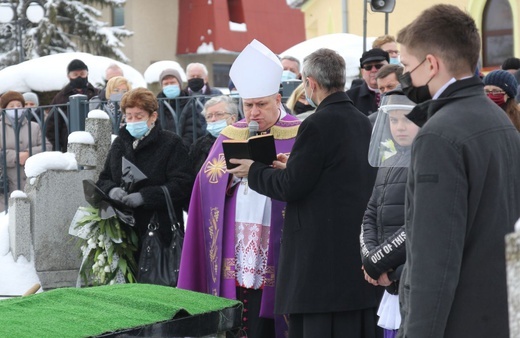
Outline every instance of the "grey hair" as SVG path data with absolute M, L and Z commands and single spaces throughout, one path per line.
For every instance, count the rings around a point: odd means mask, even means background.
M 322 48 L 305 57 L 303 64 L 303 78 L 304 82 L 306 77 L 311 77 L 324 89 L 329 92 L 344 90 L 346 79 L 346 68 L 345 59 L 336 52 L 330 49 Z
M 284 56 L 282 57 L 281 57 L 280 61 L 285 60 L 290 60 L 288 61 L 296 62 L 298 66 L 298 70 L 302 69 L 301 68 L 301 65 L 299 59 L 296 58 L 292 56 Z
M 188 73 L 190 69 L 194 66 L 200 66 L 202 68 L 205 75 L 203 76 L 208 76 L 208 72 L 207 68 L 204 64 L 200 63 L 191 63 L 187 65 L 186 69 L 186 73 Z
M 238 110 L 237 106 L 235 102 L 231 97 L 224 95 L 220 96 L 217 96 L 213 97 L 207 101 L 204 105 L 204 110 L 203 108 L 202 115 L 205 116 L 206 114 L 206 110 L 212 106 L 216 105 L 220 103 L 225 103 L 226 108 L 225 109 L 226 113 L 227 112 L 236 118 L 238 118 Z

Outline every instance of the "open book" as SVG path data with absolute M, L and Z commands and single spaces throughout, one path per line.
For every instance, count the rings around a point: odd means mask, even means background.
M 238 159 L 249 159 L 271 165 L 274 160 L 276 160 L 276 150 L 273 134 L 267 134 L 265 135 L 259 135 L 250 137 L 248 140 L 224 140 L 222 144 L 227 168 L 232 169 L 239 165 L 230 163 L 229 160 L 233 158 Z

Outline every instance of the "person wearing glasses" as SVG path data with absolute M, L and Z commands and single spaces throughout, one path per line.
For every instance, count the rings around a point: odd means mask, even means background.
M 381 49 L 377 48 L 374 48 L 363 53 L 360 59 L 361 74 L 364 81 L 361 85 L 353 87 L 347 91 L 347 94 L 353 102 L 355 107 L 364 114 L 368 116 L 373 113 L 377 112 L 380 99 L 380 95 L 377 83 L 376 74 L 383 66 L 389 63 L 389 54 Z
M 389 63 L 391 64 L 400 65 L 400 57 L 399 59 L 400 54 L 397 43 L 394 36 L 390 35 L 383 35 L 375 39 L 372 45 L 372 48 L 379 48 L 389 53 L 390 60 Z
M 232 97 L 226 96 L 218 96 L 212 98 L 205 103 L 202 113 L 207 123 L 207 134 L 199 138 L 190 146 L 190 161 L 195 174 L 198 172 L 204 163 L 216 139 L 225 127 L 237 121 L 238 115 L 237 106 Z
M 514 76 L 509 72 L 505 70 L 496 70 L 487 74 L 483 80 L 485 86 L 484 89 L 488 97 L 495 103 L 504 110 L 513 123 L 516 128 L 520 131 L 520 108 L 515 98 L 517 94 L 518 83 Z

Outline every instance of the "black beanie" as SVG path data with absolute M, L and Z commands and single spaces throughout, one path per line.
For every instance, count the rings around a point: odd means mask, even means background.
M 88 68 L 86 64 L 82 61 L 78 59 L 74 59 L 68 64 L 67 69 L 67 74 L 73 71 L 82 70 L 87 70 L 88 72 Z
M 515 78 L 512 74 L 507 71 L 503 70 L 496 70 L 489 73 L 484 77 L 483 81 L 484 85 L 492 85 L 496 86 L 500 88 L 511 98 L 515 98 L 517 94 L 517 90 L 518 84 Z

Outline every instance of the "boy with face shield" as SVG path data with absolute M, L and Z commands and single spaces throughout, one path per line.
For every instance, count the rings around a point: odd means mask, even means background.
M 403 92 L 396 90 L 388 93 L 382 99 L 382 103 L 374 126 L 369 149 L 369 163 L 373 166 L 379 168 L 373 192 L 364 215 L 360 238 L 361 254 L 365 278 L 371 284 L 385 287 L 385 292 L 378 311 L 379 319 L 378 325 L 385 330 L 385 338 L 393 338 L 397 333 L 401 319 L 399 312 L 398 285 L 405 258 L 405 241 L 404 220 L 405 188 L 410 161 L 411 145 L 420 128 L 405 117 L 416 105 L 406 97 Z

